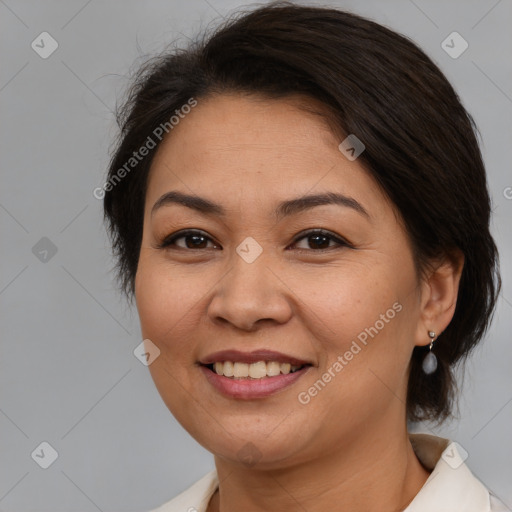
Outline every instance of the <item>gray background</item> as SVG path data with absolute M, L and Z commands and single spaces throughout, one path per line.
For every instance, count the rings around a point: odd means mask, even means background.
M 141 338 L 136 311 L 130 310 L 116 291 L 112 278 L 110 250 L 101 222 L 101 202 L 93 197 L 92 190 L 103 183 L 110 145 L 117 130 L 111 113 L 127 84 L 128 69 L 176 38 L 183 41 L 236 8 L 250 3 L 223 0 L 107 1 L 102 0 L 44 1 L 0 0 L 0 97 L 2 120 L 0 127 L 1 180 L 0 199 L 1 246 L 0 261 L 1 352 L 0 365 L 0 511 L 144 511 L 165 502 L 213 468 L 213 456 L 196 444 L 171 416 L 154 387 L 148 369 L 132 355 Z M 434 430 L 429 425 L 421 428 L 456 440 L 469 454 L 467 462 L 474 473 L 512 508 L 512 444 L 510 440 L 512 413 L 511 331 L 512 303 L 511 267 L 512 229 L 511 120 L 512 116 L 511 1 L 342 0 L 323 3 L 358 12 L 412 37 L 434 60 L 452 82 L 480 128 L 494 206 L 493 231 L 501 252 L 504 287 L 491 331 L 468 365 L 460 406 L 461 420 Z M 470 46 L 457 60 L 450 57 L 440 44 L 453 30 L 461 33 Z M 60 46 L 51 56 L 43 60 L 30 46 L 42 31 L 48 31 Z M 54 447 L 59 457 L 48 469 L 42 469 L 30 455 L 44 440 Z M 40 252 L 55 245 L 56 254 Z

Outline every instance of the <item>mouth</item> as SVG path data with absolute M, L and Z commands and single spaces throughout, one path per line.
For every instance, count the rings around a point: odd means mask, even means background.
M 295 373 L 311 365 L 307 364 L 297 365 L 289 363 L 281 363 L 277 361 L 265 361 L 263 360 L 252 363 L 236 362 L 227 360 L 201 365 L 217 375 L 226 377 L 232 379 L 249 379 L 256 380 L 276 377 L 280 375 L 286 375 Z
M 257 379 L 270 378 L 297 372 L 307 366 L 312 366 L 311 362 L 298 358 L 294 356 L 269 350 L 258 350 L 251 352 L 243 352 L 236 350 L 225 350 L 208 355 L 198 363 L 218 375 L 233 379 Z
M 313 367 L 312 363 L 293 356 L 266 350 L 262 350 L 249 353 L 245 353 L 233 350 L 227 350 L 210 355 L 198 362 L 199 366 L 207 380 L 216 390 L 226 397 L 245 400 L 263 398 L 272 395 L 289 387 L 303 376 Z

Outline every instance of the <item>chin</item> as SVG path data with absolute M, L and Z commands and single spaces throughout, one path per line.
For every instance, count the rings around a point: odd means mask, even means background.
M 300 450 L 295 436 L 290 432 L 283 431 L 278 433 L 272 431 L 272 426 L 264 431 L 256 432 L 252 429 L 240 428 L 231 435 L 225 432 L 216 437 L 209 435 L 205 437 L 196 437 L 197 441 L 206 449 L 218 457 L 249 468 L 263 469 L 267 470 L 281 468 L 298 461 L 297 454 Z

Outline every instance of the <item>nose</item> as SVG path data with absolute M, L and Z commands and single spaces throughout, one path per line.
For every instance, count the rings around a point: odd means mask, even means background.
M 284 324 L 291 318 L 292 312 L 290 290 L 280 278 L 277 272 L 268 266 L 268 261 L 262 256 L 252 263 L 247 263 L 235 253 L 231 268 L 217 284 L 213 293 L 213 297 L 208 306 L 208 317 L 215 322 L 228 323 L 239 329 L 249 331 L 257 329 L 259 325 L 269 323 Z

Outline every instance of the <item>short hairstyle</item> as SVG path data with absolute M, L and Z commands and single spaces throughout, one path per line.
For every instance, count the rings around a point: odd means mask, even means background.
M 158 146 L 119 179 L 120 171 L 159 126 L 169 125 L 169 118 L 192 98 L 198 101 L 214 94 L 233 93 L 251 94 L 268 99 L 286 98 L 298 94 L 321 102 L 326 108 L 326 120 L 342 134 L 355 134 L 366 146 L 358 159 L 392 202 L 407 232 L 418 272 L 423 272 L 434 259 L 451 255 L 454 250 L 460 251 L 465 258 L 453 320 L 437 339 L 434 349 L 439 362 L 437 371 L 427 376 L 422 370 L 421 363 L 429 347 L 415 347 L 411 358 L 406 407 L 408 421 L 433 420 L 440 422 L 452 415 L 456 396 L 455 365 L 463 362 L 485 333 L 491 320 L 501 285 L 497 249 L 489 230 L 491 208 L 484 166 L 477 139 L 475 124 L 444 75 L 426 54 L 407 38 L 383 26 L 354 14 L 335 9 L 278 2 L 248 12 L 238 13 L 209 34 L 204 34 L 186 48 L 168 51 L 150 60 L 138 70 L 125 102 L 118 113 L 120 133 L 110 164 L 104 198 L 104 216 L 116 260 L 117 279 L 128 299 L 133 300 L 136 274 L 142 238 L 146 185 L 151 163 L 161 139 L 154 141 Z

